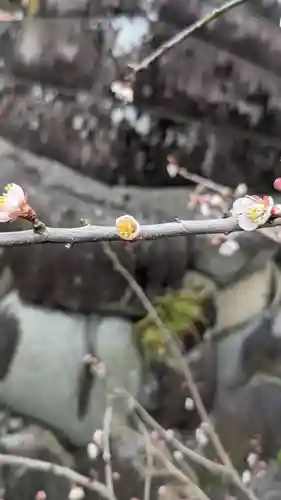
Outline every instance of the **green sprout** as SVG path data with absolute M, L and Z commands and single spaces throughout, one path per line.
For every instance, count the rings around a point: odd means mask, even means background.
M 181 339 L 183 335 L 187 333 L 196 336 L 195 322 L 199 320 L 204 320 L 203 313 L 203 302 L 206 295 L 201 287 L 193 287 L 170 292 L 163 296 L 157 298 L 152 302 L 158 315 L 167 329 L 171 332 L 172 336 Z M 169 355 L 169 350 L 162 333 L 155 324 L 153 318 L 148 314 L 136 323 L 135 326 L 137 337 L 145 357 L 149 359 L 153 358 L 166 357 Z

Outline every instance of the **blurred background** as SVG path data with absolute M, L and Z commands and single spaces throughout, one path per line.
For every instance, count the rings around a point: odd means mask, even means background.
M 18 182 L 26 191 L 39 218 L 53 227 L 78 227 L 82 218 L 96 225 L 113 225 L 117 217 L 128 212 L 141 223 L 220 217 L 228 213 L 234 199 L 248 193 L 271 194 L 278 203 L 281 197 L 271 188 L 275 178 L 280 176 L 281 74 L 281 2 L 274 0 L 248 0 L 198 31 L 136 75 L 131 103 L 119 100 L 112 83 L 124 80 L 130 64 L 135 64 L 170 37 L 224 3 L 220 0 L 43 0 L 15 2 L 0 0 L 0 189 L 8 182 Z M 208 441 L 198 442 L 199 419 L 184 378 L 169 357 L 162 336 L 128 282 L 112 262 L 112 252 L 148 296 L 167 327 L 182 341 L 182 354 L 186 357 L 206 408 L 213 419 L 225 447 L 240 473 L 250 473 L 250 485 L 260 500 L 281 500 L 281 235 L 277 228 L 250 233 L 179 237 L 140 242 L 105 245 L 100 243 L 48 244 L 0 249 L 0 451 L 54 461 L 103 480 L 102 452 L 95 457 L 89 446 L 96 431 L 102 429 L 109 391 L 124 387 L 164 428 L 172 429 L 182 441 L 212 459 L 215 453 Z M 144 450 L 138 439 L 139 414 L 125 396 L 113 399 L 112 440 L 114 483 L 118 500 L 142 499 L 146 472 Z M 72 482 L 51 474 L 4 466 L 0 474 L 0 498 L 7 500 L 45 500 L 37 494 L 43 491 L 49 500 L 81 500 L 70 495 Z M 242 494 L 189 462 L 202 488 L 212 500 L 242 499 Z M 164 500 L 189 498 L 165 470 L 154 467 L 150 500 L 159 499 L 159 486 L 166 485 Z M 4 232 L 30 227 L 24 220 L 0 226 Z M 85 491 L 85 497 L 95 500 L 99 496 Z

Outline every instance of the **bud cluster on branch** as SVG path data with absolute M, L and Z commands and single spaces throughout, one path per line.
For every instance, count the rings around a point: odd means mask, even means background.
M 275 205 L 272 197 L 268 196 L 263 197 L 247 195 L 235 200 L 227 218 L 200 220 L 180 220 L 158 224 L 142 225 L 131 215 L 123 215 L 117 218 L 115 226 L 103 226 L 91 225 L 85 220 L 80 221 L 80 227 L 68 228 L 50 228 L 37 218 L 35 210 L 27 202 L 27 195 L 19 185 L 11 183 L 6 186 L 3 194 L 0 198 L 0 222 L 11 222 L 17 218 L 25 219 L 32 224 L 32 230 L 9 232 L 0 233 L 0 246 L 22 245 L 51 242 L 56 243 L 65 243 L 70 245 L 81 242 L 116 241 L 121 240 L 130 241 L 155 239 L 165 237 L 207 234 L 228 234 L 240 230 L 251 231 L 263 227 L 273 227 L 281 225 L 281 205 Z M 273 184 L 278 188 L 278 179 Z

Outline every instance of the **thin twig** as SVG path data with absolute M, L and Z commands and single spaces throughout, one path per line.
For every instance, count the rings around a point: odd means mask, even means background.
M 151 443 L 149 434 L 145 426 L 141 420 L 140 422 L 140 426 L 142 427 L 143 433 L 145 437 L 146 462 L 146 467 L 145 476 L 144 487 L 143 500 L 150 500 L 151 489 L 152 477 L 153 464 L 154 460 L 153 459 L 153 455 L 151 451 Z
M 146 477 L 150 477 L 151 482 L 151 474 L 149 474 L 149 469 L 151 469 L 153 465 L 153 456 L 155 455 L 162 463 L 167 470 L 167 472 L 177 478 L 181 482 L 185 483 L 190 491 L 196 494 L 198 500 L 210 500 L 208 496 L 200 489 L 198 485 L 194 482 L 190 476 L 186 474 L 181 470 L 173 464 L 172 460 L 161 451 L 157 446 L 152 443 L 150 439 L 146 428 L 142 420 L 138 416 L 137 418 L 139 427 L 145 439 L 145 445 L 147 453 L 147 457 L 150 456 L 150 467 L 147 462 L 148 473 Z M 150 485 L 149 483 L 148 494 L 144 496 L 144 500 L 149 500 Z
M 43 234 L 37 234 L 30 230 L 17 231 L 0 233 L 0 247 L 48 243 L 60 243 L 71 244 L 83 242 L 118 241 L 122 240 L 114 226 L 102 226 L 88 225 L 84 227 L 66 228 L 53 228 L 47 227 Z M 139 234 L 134 240 L 152 240 L 167 237 L 206 234 L 241 232 L 242 230 L 238 225 L 235 218 L 230 217 L 226 218 L 222 218 L 202 220 L 183 220 L 179 222 L 169 222 L 157 224 L 145 225 L 141 225 Z M 281 225 L 281 218 L 276 218 L 275 220 L 260 227 L 263 228 L 269 228 L 276 227 Z
M 171 38 L 165 42 L 157 49 L 147 56 L 139 63 L 131 66 L 132 70 L 129 77 L 133 77 L 136 73 L 142 70 L 147 68 L 150 64 L 173 48 L 195 32 L 200 29 L 207 25 L 232 9 L 244 3 L 249 0 L 231 0 L 204 17 L 181 31 Z
M 232 479 L 232 477 L 229 473 L 229 471 L 224 465 L 214 462 L 202 455 L 184 445 L 181 441 L 174 436 L 172 437 L 167 435 L 166 429 L 161 426 L 145 409 L 135 398 L 124 389 L 117 390 L 122 393 L 127 397 L 134 401 L 134 407 L 138 412 L 142 419 L 144 423 L 150 427 L 154 430 L 158 431 L 161 436 L 167 444 L 171 445 L 189 459 L 195 463 L 203 467 L 210 472 L 217 475 L 223 475 L 227 479 Z
M 167 470 L 167 471 L 181 482 L 185 483 L 190 493 L 195 494 L 198 500 L 210 500 L 210 498 L 203 492 L 199 486 L 195 483 L 185 474 L 179 468 L 175 466 L 169 458 L 155 446 L 151 444 L 151 447 L 154 455 L 160 460 Z
M 115 498 L 113 483 L 112 468 L 111 462 L 110 439 L 110 432 L 112 417 L 112 404 L 108 404 L 105 411 L 103 429 L 103 443 L 104 449 L 103 454 L 103 458 L 105 465 L 105 475 L 106 485 L 108 490 L 113 498 Z
M 62 466 L 49 462 L 31 458 L 5 454 L 0 454 L 0 465 L 20 466 L 28 469 L 46 472 L 51 472 L 57 476 L 64 477 L 74 483 L 84 488 L 97 493 L 104 499 L 109 500 L 116 500 L 114 497 L 105 485 L 95 480 L 93 480 L 67 467 Z
M 185 376 L 191 394 L 198 412 L 202 421 L 208 425 L 208 435 L 221 461 L 228 469 L 233 481 L 246 496 L 250 500 L 258 500 L 254 493 L 250 490 L 246 488 L 223 446 L 218 435 L 215 430 L 212 422 L 207 412 L 193 377 L 192 373 L 187 362 L 183 357 L 181 353 L 181 346 L 164 324 L 158 314 L 156 310 L 146 295 L 130 273 L 121 263 L 117 256 L 108 243 L 104 243 L 103 247 L 106 254 L 112 262 L 114 267 L 128 282 L 162 334 L 166 343 L 175 359 L 178 367 Z
M 210 498 L 202 491 L 200 487 L 191 481 L 191 479 L 178 468 L 159 450 L 155 446 L 153 450 L 154 453 L 167 469 L 169 473 L 176 477 L 180 481 L 186 484 L 190 493 L 195 493 L 198 500 L 210 500 Z M 191 497 L 194 498 L 194 496 Z
M 228 189 L 226 186 L 219 184 L 211 180 L 197 174 L 191 173 L 186 170 L 183 168 L 179 167 L 178 172 L 178 174 L 182 177 L 195 183 L 198 184 L 202 185 L 204 188 L 208 188 L 219 193 L 223 196 L 224 196 L 225 190 Z

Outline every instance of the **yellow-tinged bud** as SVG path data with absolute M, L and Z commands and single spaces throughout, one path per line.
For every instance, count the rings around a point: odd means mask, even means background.
M 134 240 L 139 234 L 140 230 L 140 226 L 136 219 L 130 215 L 125 215 L 118 217 L 116 221 L 116 230 L 122 239 L 130 241 Z

